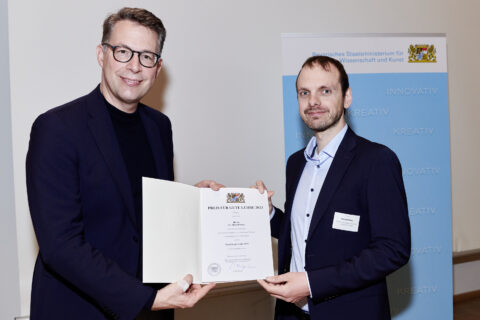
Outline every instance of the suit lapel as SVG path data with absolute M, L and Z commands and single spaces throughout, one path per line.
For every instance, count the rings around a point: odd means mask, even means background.
M 100 92 L 99 86 L 89 96 L 87 103 L 87 110 L 89 114 L 88 126 L 106 163 L 119 190 L 123 200 L 128 210 L 129 218 L 136 227 L 136 221 L 131 186 L 126 167 L 110 117 L 106 108 L 104 99 Z
M 159 179 L 172 180 L 168 173 L 168 166 L 166 162 L 165 152 L 165 148 L 162 142 L 161 137 L 161 133 L 159 130 L 158 126 L 151 118 L 147 116 L 145 108 L 148 108 L 145 106 L 139 106 L 140 115 L 146 132 L 149 143 L 154 159 L 158 176 Z
M 354 156 L 353 150 L 356 144 L 356 136 L 351 129 L 348 129 L 335 155 L 324 182 L 316 203 L 309 230 L 308 237 L 307 239 L 309 239 L 328 207 L 331 200 L 344 176 L 344 175 Z
M 306 161 L 302 149 L 302 151 L 292 156 L 288 165 L 287 176 L 286 195 L 287 203 L 286 201 L 285 211 L 286 215 L 284 219 L 283 230 L 282 230 L 278 245 L 281 250 L 279 248 L 279 273 L 285 273 L 289 271 L 292 253 L 291 234 L 291 215 L 293 202 L 298 184 L 306 163 Z

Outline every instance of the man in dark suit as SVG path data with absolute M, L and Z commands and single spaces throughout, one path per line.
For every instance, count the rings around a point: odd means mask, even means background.
M 166 33 L 162 23 L 155 15 L 144 9 L 124 8 L 105 19 L 102 42 L 97 48 L 97 58 L 102 70 L 101 84 L 89 94 L 38 116 L 32 128 L 26 166 L 28 196 L 31 215 L 39 247 L 39 253 L 34 270 L 31 304 L 31 319 L 132 319 L 145 310 L 170 309 L 157 313 L 156 319 L 173 319 L 173 308 L 192 306 L 214 286 L 191 285 L 193 279 L 189 274 L 182 280 L 159 289 L 142 284 L 142 199 L 141 176 L 173 180 L 173 149 L 170 119 L 161 113 L 139 103 L 154 83 L 162 64 L 160 56 Z M 220 188 L 214 181 L 202 181 L 196 186 Z
M 271 207 L 271 224 L 272 236 L 278 238 L 278 275 L 258 282 L 277 300 L 275 319 L 326 319 L 330 320 L 359 319 L 390 319 L 386 280 L 386 276 L 408 262 L 410 251 L 410 228 L 405 194 L 400 163 L 395 154 L 387 147 L 367 140 L 356 135 L 345 123 L 345 110 L 351 105 L 352 97 L 347 75 L 340 61 L 324 56 L 315 56 L 306 60 L 297 78 L 297 93 L 300 115 L 305 124 L 315 133 L 306 148 L 294 153 L 287 162 L 286 175 L 286 195 L 285 212 Z M 260 180 L 256 185 L 263 194 L 265 187 Z

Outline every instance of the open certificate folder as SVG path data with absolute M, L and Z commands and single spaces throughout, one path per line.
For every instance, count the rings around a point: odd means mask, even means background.
M 260 279 L 273 275 L 273 266 L 267 193 L 261 194 L 255 189 L 243 188 L 223 188 L 218 191 L 214 191 L 208 188 L 199 188 L 179 183 L 143 177 L 143 283 L 168 283 L 177 281 L 187 274 L 192 274 L 196 283 L 242 281 Z

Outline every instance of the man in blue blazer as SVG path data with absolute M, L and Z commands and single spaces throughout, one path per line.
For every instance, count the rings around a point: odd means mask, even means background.
M 142 284 L 142 206 L 141 177 L 146 176 L 173 181 L 173 151 L 171 123 L 165 115 L 138 102 L 152 86 L 160 70 L 162 62 L 160 57 L 166 33 L 161 21 L 148 10 L 124 8 L 105 19 L 102 42 L 97 48 L 97 57 L 102 70 L 101 84 L 89 94 L 40 115 L 33 124 L 26 164 L 28 197 L 32 220 L 39 246 L 39 253 L 34 270 L 30 319 L 129 319 L 149 310 L 171 309 L 157 313 L 155 319 L 173 319 L 173 308 L 192 306 L 214 286 L 191 285 L 192 277 L 188 275 L 178 283 L 159 288 Z M 218 189 L 219 185 L 212 181 L 201 181 L 198 186 Z
M 367 140 L 356 135 L 345 123 L 345 110 L 351 105 L 352 97 L 347 75 L 340 61 L 324 56 L 315 56 L 306 60 L 297 78 L 297 93 L 300 115 L 305 124 L 315 133 L 306 148 L 293 154 L 287 162 L 286 175 L 286 195 L 285 212 L 272 208 L 271 224 L 272 236 L 278 238 L 278 275 L 258 282 L 277 300 L 275 319 L 326 319 L 330 320 L 359 319 L 390 319 L 390 315 L 386 281 L 386 276 L 407 263 L 410 255 L 410 228 L 405 194 L 400 163 L 395 154 L 387 147 Z M 266 188 L 260 180 L 256 185 L 262 192 Z

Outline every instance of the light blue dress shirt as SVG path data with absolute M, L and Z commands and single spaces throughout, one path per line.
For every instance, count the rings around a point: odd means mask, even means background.
M 305 256 L 306 242 L 312 217 L 319 193 L 322 187 L 331 164 L 341 142 L 349 126 L 345 125 L 343 129 L 318 153 L 316 151 L 317 145 L 315 137 L 312 137 L 305 150 L 306 164 L 298 184 L 292 206 L 291 219 L 291 232 L 292 254 L 290 269 L 291 272 L 305 272 Z M 308 305 L 306 302 L 301 308 L 308 313 Z

